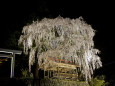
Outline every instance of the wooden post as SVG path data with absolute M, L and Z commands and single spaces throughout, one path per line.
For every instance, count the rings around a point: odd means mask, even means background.
M 15 54 L 13 52 L 13 57 L 11 59 L 11 71 L 10 78 L 13 78 L 14 77 L 14 73 L 15 63 Z
M 53 72 L 53 76 L 51 77 L 54 77 L 54 69 Z
M 11 59 L 11 69 L 10 78 L 14 77 L 13 76 L 13 56 Z
M 15 54 L 13 52 L 13 76 L 14 78 L 14 74 L 15 62 Z
M 49 77 L 49 69 L 48 71 L 48 79 Z
M 77 78 L 76 79 L 78 80 L 78 76 L 77 67 L 76 70 L 76 76 Z
M 66 71 L 64 67 L 64 77 L 63 75 L 64 79 L 67 79 L 65 77 Z
M 52 71 L 50 69 L 50 79 L 52 76 Z
M 44 70 L 44 80 L 45 78 L 45 68 Z
M 58 77 L 60 80 L 60 77 L 59 74 L 60 76 L 59 71 L 59 65 L 58 67 Z

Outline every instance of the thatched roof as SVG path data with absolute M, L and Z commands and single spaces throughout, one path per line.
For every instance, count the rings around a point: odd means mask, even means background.
M 94 43 L 93 38 L 95 34 L 95 30 L 83 20 L 84 19 L 80 17 L 80 18 L 73 19 L 67 18 L 58 17 L 54 19 L 52 19 L 44 18 L 43 20 L 34 22 L 30 25 L 24 26 L 22 31 L 23 35 L 20 36 L 19 43 L 23 43 L 24 47 L 24 52 L 27 53 L 30 48 L 29 55 L 29 66 L 31 71 L 31 66 L 35 61 L 35 57 L 37 57 L 39 66 L 43 64 L 43 60 L 44 62 L 46 59 L 46 57 L 54 57 L 71 61 L 75 62 L 75 64 L 79 65 L 81 69 L 82 74 L 84 74 L 86 80 L 89 79 L 91 79 L 91 75 L 93 74 L 93 70 L 102 66 L 102 64 L 100 60 L 100 57 L 97 55 L 99 51 L 98 49 L 94 49 Z

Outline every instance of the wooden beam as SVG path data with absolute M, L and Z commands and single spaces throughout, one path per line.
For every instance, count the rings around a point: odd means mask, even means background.
M 5 58 L 3 57 L 7 58 L 5 57 L 10 58 L 12 57 L 12 55 L 2 54 L 1 55 L 0 53 L 0 57 L 1 57 Z

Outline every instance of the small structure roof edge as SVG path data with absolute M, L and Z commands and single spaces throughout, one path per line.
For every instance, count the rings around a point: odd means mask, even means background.
M 7 53 L 9 53 L 20 54 L 22 53 L 22 51 L 16 50 L 6 49 L 0 48 L 0 52 Z

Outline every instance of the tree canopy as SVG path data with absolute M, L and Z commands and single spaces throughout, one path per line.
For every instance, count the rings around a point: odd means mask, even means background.
M 78 65 L 79 65 L 81 73 L 83 74 L 85 79 L 87 80 L 91 80 L 91 77 L 95 69 L 96 69 L 102 66 L 102 63 L 99 56 L 98 57 L 99 50 L 94 48 L 94 43 L 93 38 L 95 34 L 95 30 L 82 19 L 84 18 L 80 17 L 75 19 L 65 18 L 59 16 L 58 18 L 52 19 L 45 18 L 40 21 L 36 21 L 29 25 L 23 27 L 22 33 L 24 33 L 20 36 L 19 43 L 20 44 L 22 44 L 24 48 L 24 53 L 29 54 L 29 69 L 31 72 L 31 64 L 32 66 L 35 62 L 35 58 L 39 59 L 38 60 L 39 69 L 41 65 L 42 65 L 47 61 L 47 57 L 58 58 L 71 61 Z

